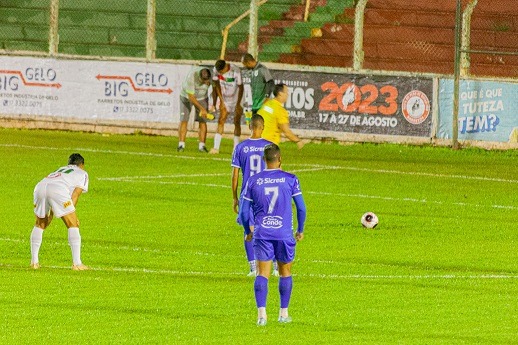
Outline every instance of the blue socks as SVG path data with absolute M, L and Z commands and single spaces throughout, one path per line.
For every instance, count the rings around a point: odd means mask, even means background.
M 281 308 L 288 308 L 291 296 L 292 289 L 293 285 L 292 276 L 288 276 L 290 277 L 280 277 L 279 282 L 279 286 L 280 300 Z
M 255 294 L 256 304 L 258 308 L 262 307 L 266 307 L 266 302 L 268 291 L 268 279 L 262 276 L 257 276 L 254 283 L 254 288 Z M 281 277 L 279 280 L 279 288 L 281 308 L 288 308 L 289 306 L 292 291 L 293 283 L 292 276 L 288 277 Z
M 257 308 L 264 307 L 266 307 L 266 300 L 268 292 L 268 279 L 262 276 L 256 276 L 256 278 L 254 284 L 254 289 Z
M 244 241 L 244 245 L 246 253 L 247 259 L 248 262 L 255 260 L 255 257 L 253 247 L 253 241 L 247 242 L 248 241 Z

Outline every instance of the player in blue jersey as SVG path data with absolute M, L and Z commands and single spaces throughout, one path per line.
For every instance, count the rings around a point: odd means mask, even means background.
M 304 238 L 303 232 L 306 215 L 306 210 L 298 178 L 294 175 L 281 170 L 281 157 L 279 147 L 275 144 L 270 144 L 264 148 L 264 158 L 267 168 L 263 171 L 250 177 L 246 184 L 240 216 L 248 240 L 253 240 L 254 252 L 258 267 L 258 274 L 255 280 L 254 287 L 256 303 L 258 310 L 258 326 L 266 326 L 266 304 L 269 274 L 273 257 L 277 259 L 280 273 L 279 286 L 280 300 L 281 304 L 278 321 L 282 323 L 291 322 L 288 311 L 292 288 L 291 266 L 295 255 L 295 244 Z M 294 200 L 297 211 L 297 219 L 298 227 L 294 238 L 292 226 L 293 224 L 292 199 Z M 252 233 L 248 222 L 249 218 L 250 206 L 252 207 L 255 227 Z
M 252 133 L 251 137 L 238 144 L 234 150 L 232 158 L 232 182 L 233 204 L 234 212 L 238 214 L 238 207 L 240 199 L 238 197 L 239 171 L 241 170 L 243 178 L 241 186 L 241 196 L 244 188 L 249 177 L 262 171 L 265 169 L 265 163 L 263 159 L 263 155 L 264 147 L 272 142 L 261 138 L 262 132 L 264 128 L 264 121 L 261 115 L 253 115 L 250 124 Z M 249 241 L 244 241 L 244 245 L 248 262 L 250 266 L 249 276 L 256 276 L 256 266 L 252 243 Z M 252 228 L 253 226 L 253 217 L 250 217 L 250 222 Z M 278 275 L 278 271 L 274 267 L 274 275 Z

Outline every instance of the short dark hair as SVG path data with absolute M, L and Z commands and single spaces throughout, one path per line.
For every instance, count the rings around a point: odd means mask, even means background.
M 264 158 L 267 163 L 271 163 L 276 162 L 280 160 L 280 150 L 279 146 L 273 143 L 266 145 L 264 149 Z
M 257 114 L 254 114 L 251 119 L 251 126 L 252 128 L 256 128 L 260 126 L 264 126 L 264 119 L 261 115 Z
M 84 165 L 84 158 L 78 153 L 75 153 L 71 154 L 68 160 L 68 165 L 74 165 L 78 166 L 82 164 Z
M 219 72 L 223 70 L 223 68 L 224 70 L 226 66 L 226 62 L 227 61 L 219 59 L 221 60 L 217 60 L 215 64 L 215 69 Z
M 251 62 L 256 61 L 252 55 L 248 53 L 247 53 L 242 56 L 242 61 L 243 63 L 247 62 Z
M 202 69 L 201 69 L 199 74 L 201 79 L 204 81 L 209 80 L 211 80 L 211 72 L 208 68 L 204 68 Z
M 275 98 L 279 93 L 283 91 L 285 86 L 287 85 L 283 83 L 278 83 L 280 84 L 276 84 L 274 87 L 273 94 Z

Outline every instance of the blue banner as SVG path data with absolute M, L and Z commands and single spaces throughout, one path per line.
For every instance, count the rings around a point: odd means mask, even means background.
M 469 140 L 499 142 L 518 142 L 518 84 L 488 81 L 461 81 L 459 97 L 458 134 L 458 140 Z M 437 138 L 452 139 L 453 105 L 453 80 L 440 80 L 439 89 L 439 124 Z

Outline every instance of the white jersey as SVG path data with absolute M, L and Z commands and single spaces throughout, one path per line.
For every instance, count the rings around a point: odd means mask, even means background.
M 238 96 L 239 92 L 239 86 L 242 85 L 242 78 L 240 68 L 232 64 L 229 64 L 230 68 L 226 73 L 222 74 L 218 73 L 214 67 L 213 73 L 214 77 L 213 78 L 214 81 L 219 81 L 221 88 L 222 95 L 224 99 L 225 103 L 233 104 L 237 103 Z
M 64 187 L 68 192 L 71 196 L 75 188 L 81 188 L 85 194 L 88 190 L 89 180 L 87 172 L 75 165 L 66 165 L 68 166 L 61 167 L 54 172 L 50 174 L 42 180 L 39 184 L 50 185 L 48 184 Z
M 85 194 L 88 190 L 89 181 L 87 172 L 75 165 L 69 165 L 60 168 L 46 177 L 37 184 L 34 190 L 34 212 L 37 217 L 42 218 L 46 217 L 52 209 L 55 217 L 60 218 L 75 211 L 75 206 L 71 197 L 75 188 L 81 188 Z
M 195 67 L 191 69 L 191 70 L 185 80 L 183 81 L 181 90 L 180 95 L 185 98 L 189 98 L 189 94 L 193 94 L 197 100 L 203 100 L 208 98 L 208 93 L 209 85 L 205 84 L 202 80 L 200 76 L 200 71 L 206 67 Z

